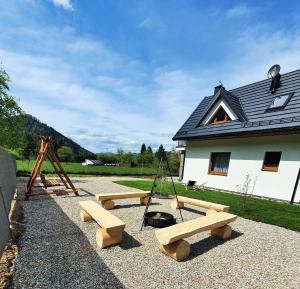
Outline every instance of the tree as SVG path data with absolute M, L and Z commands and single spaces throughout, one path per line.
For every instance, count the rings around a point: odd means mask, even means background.
M 8 94 L 9 88 L 8 84 L 10 80 L 8 74 L 0 66 L 0 146 L 4 146 L 10 148 L 16 148 L 20 147 L 23 139 L 24 133 L 24 113 L 18 105 L 16 99 L 9 95 Z
M 168 152 L 168 160 L 170 168 L 171 173 L 177 176 L 179 175 L 180 159 L 180 153 L 173 149 L 172 151 Z
M 118 163 L 122 165 L 124 162 L 124 152 L 120 147 L 117 151 L 117 159 Z
M 65 140 L 62 136 L 58 141 L 58 148 L 65 146 Z
M 98 153 L 97 155 L 97 159 L 102 161 L 105 164 L 114 164 L 118 162 L 117 157 L 115 154 L 109 153 Z
M 144 154 L 146 151 L 146 145 L 144 144 L 143 143 L 140 150 L 140 154 Z
M 63 146 L 57 150 L 57 152 L 58 156 L 61 161 L 70 162 L 74 160 L 74 154 L 72 148 L 71 148 L 67 146 Z
M 155 154 L 155 157 L 159 160 L 160 160 L 164 150 L 164 148 L 162 144 L 161 143 L 158 149 Z
M 147 151 L 146 151 L 144 159 L 145 159 L 145 163 L 149 165 L 153 163 L 153 158 L 154 160 L 153 156 L 153 152 L 151 146 L 148 146 L 147 149 Z
M 21 154 L 22 154 L 22 158 L 25 159 L 29 160 L 31 156 L 32 157 L 35 154 L 36 150 L 36 144 L 31 134 L 27 133 L 26 132 L 24 139 L 23 148 Z

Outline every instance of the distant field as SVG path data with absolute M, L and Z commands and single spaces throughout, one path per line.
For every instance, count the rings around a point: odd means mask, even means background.
M 143 168 L 133 167 L 135 168 L 128 167 L 124 167 L 102 166 L 83 166 L 79 163 L 62 163 L 62 164 L 67 173 L 71 174 L 86 175 L 120 175 L 137 176 L 154 175 L 156 172 L 156 168 Z M 34 161 L 25 161 L 17 160 L 17 168 L 19 173 L 30 173 L 32 168 L 34 164 Z M 53 167 L 50 163 L 45 161 L 42 166 L 42 172 L 46 174 L 49 173 L 54 173 Z

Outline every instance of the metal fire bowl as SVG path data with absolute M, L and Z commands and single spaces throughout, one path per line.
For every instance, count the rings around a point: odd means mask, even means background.
M 144 222 L 144 226 L 150 226 L 160 228 L 167 227 L 176 224 L 176 218 L 171 214 L 163 212 L 153 211 L 151 212 L 147 212 L 145 215 Z M 160 217 L 158 219 L 158 213 Z

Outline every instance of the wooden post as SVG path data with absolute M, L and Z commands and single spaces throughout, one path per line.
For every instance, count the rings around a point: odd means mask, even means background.
M 81 210 L 80 213 L 80 215 L 81 221 L 86 222 L 92 220 L 92 219 L 91 215 L 86 212 L 85 210 Z
M 113 230 L 107 231 L 106 229 L 102 228 L 101 228 L 97 230 L 96 235 L 96 239 L 97 245 L 101 248 L 105 248 L 109 246 L 114 244 L 118 244 L 122 242 L 122 236 L 123 230 Z
M 214 236 L 216 236 L 224 240 L 228 239 L 230 238 L 232 233 L 232 229 L 229 225 L 225 225 L 225 226 L 217 228 L 214 229 L 210 231 L 210 234 Z
M 150 198 L 151 197 L 147 196 L 145 197 L 140 197 L 140 203 L 143 205 L 147 205 Z
M 107 210 L 113 209 L 115 207 L 115 203 L 111 200 L 103 200 L 105 201 L 101 201 L 102 207 Z
M 173 198 L 171 201 L 171 208 L 174 209 L 182 208 L 184 207 L 184 203 L 182 202 L 177 201 L 176 198 Z
M 175 242 L 165 245 L 160 244 L 160 251 L 169 256 L 177 261 L 181 261 L 186 260 L 190 253 L 190 244 L 185 240 L 182 239 Z

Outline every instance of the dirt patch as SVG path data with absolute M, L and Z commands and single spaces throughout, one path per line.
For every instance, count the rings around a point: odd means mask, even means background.
M 13 265 L 15 258 L 18 253 L 19 248 L 18 247 L 18 239 L 24 230 L 24 226 L 20 223 L 23 218 L 23 209 L 20 202 L 20 196 L 15 195 L 13 202 L 12 200 L 10 215 L 9 213 L 11 238 L 6 247 L 0 259 L 0 289 L 12 289 L 13 287 L 12 281 L 13 273 Z
M 15 257 L 18 252 L 18 246 L 14 244 L 10 243 L 9 242 L 7 246 L 6 247 L 0 260 L 0 289 L 9 289 L 13 288 L 12 284 L 13 264 Z

